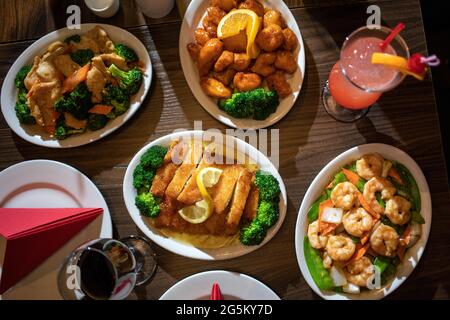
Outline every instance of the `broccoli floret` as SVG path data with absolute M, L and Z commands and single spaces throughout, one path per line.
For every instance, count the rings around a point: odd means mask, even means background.
M 153 218 L 157 217 L 159 215 L 160 209 L 158 202 L 153 196 L 152 194 L 148 192 L 149 193 L 142 193 L 136 196 L 135 200 L 135 204 L 141 213 L 145 216 Z
M 258 220 L 254 220 L 252 223 L 245 227 L 241 230 L 240 238 L 240 242 L 243 244 L 248 246 L 253 245 L 259 245 L 264 239 L 267 233 L 267 231 L 265 227 L 261 225 L 261 224 Z
M 65 39 L 64 42 L 68 44 L 71 42 L 79 43 L 81 40 L 81 39 L 80 35 L 76 34 L 71 36 L 70 36 Z
M 218 104 L 219 108 L 235 118 L 252 118 L 256 120 L 264 120 L 277 109 L 279 103 L 278 94 L 274 91 L 268 91 L 263 88 L 258 88 L 245 92 L 238 92 L 233 94 L 230 98 L 219 100 Z
M 278 220 L 279 216 L 279 207 L 278 203 L 262 201 L 259 205 L 256 218 L 262 226 L 268 229 L 274 225 Z
M 60 98 L 55 104 L 55 110 L 58 112 L 68 112 L 72 114 L 76 118 L 80 120 L 88 119 L 88 110 L 92 107 L 91 98 L 91 93 L 88 89 L 85 83 L 80 83 L 73 91 L 66 95 Z
M 101 129 L 106 126 L 107 123 L 109 119 L 106 115 L 98 114 L 89 114 L 88 119 L 87 126 L 90 130 L 95 131 Z
M 138 164 L 135 169 L 133 175 L 133 183 L 134 187 L 138 190 L 139 193 L 144 192 L 148 192 L 150 189 L 153 179 L 155 175 L 155 171 L 153 170 L 145 170 L 141 164 Z
M 86 130 L 84 129 L 75 129 L 68 127 L 65 123 L 64 117 L 63 115 L 58 118 L 56 125 L 55 133 L 55 137 L 59 140 L 63 140 L 73 134 L 82 133 Z
M 88 49 L 78 49 L 70 54 L 71 59 L 75 62 L 81 66 L 83 66 L 91 61 L 91 60 L 94 56 L 94 52 L 92 50 Z
M 16 115 L 20 122 L 20 123 L 25 124 L 35 124 L 36 122 L 35 118 L 32 116 L 29 108 L 26 102 L 27 102 L 26 93 L 24 90 L 20 90 L 19 92 L 17 101 L 15 105 L 15 109 Z
M 126 112 L 130 105 L 130 97 L 128 93 L 124 90 L 118 87 L 114 86 L 110 84 L 106 86 L 104 95 L 103 96 L 103 104 L 115 107 L 114 108 L 113 111 L 108 114 L 108 118 L 114 118 Z
M 126 60 L 128 62 L 134 62 L 138 61 L 138 57 L 135 51 L 127 46 L 122 44 L 116 44 L 115 47 L 115 52 L 120 56 Z
M 259 190 L 260 198 L 261 201 L 276 202 L 280 193 L 280 188 L 279 183 L 277 179 L 271 175 L 263 172 L 259 170 L 256 172 L 255 183 Z
M 166 148 L 162 146 L 156 145 L 151 147 L 141 156 L 140 163 L 144 169 L 149 170 L 155 170 L 161 166 L 163 162 L 163 160 L 167 152 L 167 148 Z
M 21 89 L 25 89 L 24 80 L 30 71 L 32 67 L 30 66 L 23 66 L 18 72 L 15 77 L 14 83 L 17 88 Z
M 120 88 L 124 89 L 128 94 L 132 95 L 138 92 L 141 85 L 143 81 L 143 76 L 141 71 L 137 67 L 127 72 L 120 69 L 115 65 L 113 63 L 108 69 L 111 73 L 114 78 L 118 81 Z

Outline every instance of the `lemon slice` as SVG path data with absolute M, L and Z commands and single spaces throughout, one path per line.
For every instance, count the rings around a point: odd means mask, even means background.
M 179 213 L 182 218 L 190 223 L 194 224 L 198 224 L 203 222 L 207 220 L 212 214 L 214 208 L 213 201 L 206 188 L 214 186 L 219 180 L 223 170 L 211 167 L 207 167 L 199 171 L 196 178 L 197 185 L 202 196 L 203 200 L 199 201 L 194 205 L 183 208 L 179 210 Z
M 406 58 L 399 56 L 383 53 L 372 53 L 371 64 L 381 64 L 398 70 L 404 74 L 410 75 L 414 77 L 419 80 L 423 80 L 425 73 L 420 74 L 413 72 L 408 69 L 408 61 Z
M 230 12 L 222 18 L 218 26 L 217 34 L 219 39 L 222 39 L 237 35 L 243 30 L 246 30 L 247 40 L 247 44 L 246 53 L 252 58 L 256 58 L 259 53 L 259 50 L 255 44 L 255 39 L 259 29 L 261 21 L 257 14 L 253 11 L 248 9 L 238 9 Z
M 211 216 L 212 212 L 212 210 L 210 210 L 211 206 L 206 200 L 201 200 L 196 203 L 196 204 L 191 206 L 185 207 L 179 210 L 179 213 L 182 218 L 188 222 L 193 224 L 197 224 L 201 223 L 205 221 Z
M 201 170 L 198 175 L 201 182 L 207 188 L 213 187 L 218 182 L 223 170 L 216 168 L 212 167 L 208 167 Z

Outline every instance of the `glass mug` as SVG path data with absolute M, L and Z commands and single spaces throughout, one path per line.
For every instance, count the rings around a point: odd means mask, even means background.
M 58 273 L 58 287 L 63 300 L 118 300 L 125 299 L 135 287 L 145 284 L 156 273 L 157 263 L 151 245 L 145 238 L 137 236 L 130 236 L 120 240 L 108 239 L 96 239 L 88 242 L 79 247 L 66 258 Z
M 381 52 L 401 56 L 408 59 L 410 55 L 408 46 L 404 40 L 400 35 L 396 35 L 383 52 L 378 45 L 390 34 L 391 29 L 384 27 L 377 29 L 370 29 L 367 27 L 361 27 L 349 35 L 346 39 L 340 51 L 340 60 L 336 62 L 331 71 L 322 92 L 322 100 L 327 113 L 337 120 L 344 122 L 353 122 L 366 115 L 370 107 L 375 104 L 384 92 L 391 90 L 398 86 L 406 76 L 395 69 L 383 65 L 371 64 L 372 53 L 377 52 Z

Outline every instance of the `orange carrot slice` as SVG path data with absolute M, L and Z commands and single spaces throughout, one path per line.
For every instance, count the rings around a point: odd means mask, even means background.
M 400 261 L 403 261 L 405 257 L 406 247 L 407 246 L 400 246 L 397 251 L 397 256 L 399 257 Z
M 361 204 L 365 210 L 371 214 L 371 215 L 377 219 L 381 218 L 380 217 L 379 214 L 374 211 L 366 201 L 361 193 L 358 194 L 358 199 Z
M 342 167 L 342 171 L 346 177 L 348 181 L 349 181 L 354 185 L 356 186 L 360 178 L 359 175 L 347 169 L 343 168 Z
M 389 171 L 388 172 L 388 176 L 389 176 L 395 180 L 398 183 L 402 185 L 404 184 L 404 183 L 396 169 L 391 167 Z
M 83 66 L 83 67 L 76 71 L 74 73 L 64 80 L 62 91 L 63 94 L 67 92 L 70 92 L 74 90 L 78 85 L 86 80 L 88 72 L 90 68 L 90 62 Z
M 347 265 L 352 262 L 355 261 L 356 261 L 363 257 L 367 251 L 369 247 L 369 243 L 367 243 L 364 245 L 357 243 L 356 246 L 354 255 L 344 264 Z
M 400 238 L 400 243 L 401 245 L 406 247 L 409 243 L 411 236 L 411 232 L 412 228 L 410 223 L 405 230 Z
M 97 104 L 95 105 L 87 112 L 91 113 L 103 115 L 107 115 L 108 114 L 112 111 L 113 107 L 111 106 L 101 104 Z

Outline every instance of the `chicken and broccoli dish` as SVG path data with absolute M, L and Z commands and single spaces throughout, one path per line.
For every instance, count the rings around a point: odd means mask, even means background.
M 199 247 L 219 247 L 240 241 L 244 245 L 258 245 L 265 239 L 268 230 L 278 222 L 280 188 L 278 180 L 273 176 L 258 169 L 255 163 L 239 164 L 224 155 L 220 155 L 214 144 L 204 145 L 201 141 L 195 140 L 175 141 L 167 148 L 159 145 L 150 147 L 143 155 L 133 173 L 133 184 L 137 191 L 135 203 L 141 214 L 146 217 L 151 225 L 171 237 L 175 235 L 190 235 L 188 242 Z M 209 244 L 197 240 L 209 236 Z
M 235 118 L 249 118 L 257 120 L 264 120 L 276 111 L 280 100 L 292 94 L 292 89 L 285 75 L 294 74 L 298 68 L 295 53 L 299 46 L 297 35 L 289 28 L 280 12 L 264 6 L 256 0 L 210 0 L 207 12 L 202 21 L 202 27 L 197 28 L 194 35 L 195 41 L 188 44 L 187 49 L 192 58 L 196 63 L 200 78 L 200 85 L 205 94 L 218 100 L 218 107 L 225 112 Z
M 63 40 L 51 43 L 43 55 L 34 57 L 33 66 L 23 66 L 15 77 L 15 85 L 18 89 L 18 95 L 15 110 L 20 123 L 27 125 L 37 125 L 41 127 L 52 137 L 61 140 L 66 138 L 73 134 L 82 133 L 88 129 L 94 131 L 103 128 L 109 120 L 124 114 L 129 109 L 131 97 L 139 91 L 144 77 L 143 66 L 134 50 L 123 44 L 115 43 L 111 40 L 105 30 L 98 26 L 81 35 L 73 35 Z
M 313 280 L 320 289 L 357 294 L 363 289 L 379 289 L 375 286 L 377 282 L 376 275 L 381 286 L 385 284 L 397 273 L 397 268 L 404 260 L 406 251 L 416 243 L 421 235 L 422 226 L 425 222 L 421 214 L 421 201 L 420 194 L 416 181 L 405 166 L 397 162 L 384 159 L 381 155 L 374 153 L 365 155 L 356 161 L 342 168 L 334 177 L 320 197 L 315 201 L 308 213 L 308 228 L 304 243 L 305 260 Z

